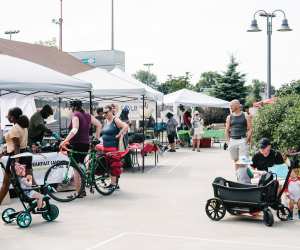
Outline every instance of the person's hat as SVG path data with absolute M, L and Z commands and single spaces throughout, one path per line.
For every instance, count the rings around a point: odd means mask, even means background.
M 238 161 L 237 164 L 248 165 L 250 165 L 254 163 L 250 160 L 252 159 L 250 159 L 246 156 L 240 156 Z
M 271 145 L 271 143 L 269 139 L 267 138 L 262 138 L 259 142 L 259 149 L 264 149 L 270 145 Z

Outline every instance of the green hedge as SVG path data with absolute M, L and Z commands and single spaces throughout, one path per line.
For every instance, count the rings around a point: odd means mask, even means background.
M 254 118 L 253 123 L 253 141 L 257 144 L 259 140 L 263 137 L 269 138 L 272 142 L 273 146 L 283 152 L 287 152 L 285 151 L 292 148 L 296 149 L 300 149 L 300 95 L 289 95 L 284 97 L 278 98 L 274 104 L 270 105 L 265 105 L 263 108 L 259 109 L 257 114 Z

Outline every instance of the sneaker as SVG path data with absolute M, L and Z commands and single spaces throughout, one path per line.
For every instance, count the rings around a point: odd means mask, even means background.
M 49 210 L 45 207 L 41 207 L 43 208 L 37 208 L 37 212 L 45 212 Z
M 192 151 L 195 151 L 195 148 L 193 148 Z
M 197 152 L 200 152 L 200 149 L 198 149 Z
M 176 150 L 175 149 L 171 149 L 167 152 L 176 152 Z
M 87 196 L 86 191 L 84 189 L 78 197 L 79 198 L 85 198 L 83 197 Z
M 117 191 L 120 191 L 120 186 L 117 184 L 115 187 L 116 192 Z

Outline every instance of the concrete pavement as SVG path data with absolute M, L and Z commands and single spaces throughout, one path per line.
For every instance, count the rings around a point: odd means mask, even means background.
M 140 172 L 126 173 L 122 176 L 120 184 L 122 190 L 107 197 L 102 196 L 96 193 L 85 198 L 68 203 L 56 203 L 60 209 L 60 215 L 57 221 L 50 223 L 46 223 L 38 216 L 34 215 L 32 225 L 26 229 L 19 229 L 16 224 L 5 225 L 0 223 L 0 243 L 1 249 L 17 249 L 28 250 L 42 249 L 83 250 L 87 249 L 126 250 L 135 250 L 139 249 L 148 250 L 218 249 L 273 249 L 300 249 L 298 237 L 300 221 L 282 222 L 276 221 L 272 228 L 265 227 L 260 220 L 247 217 L 235 217 L 228 215 L 219 222 L 210 221 L 204 211 L 206 200 L 213 196 L 211 182 L 217 176 L 221 176 L 234 179 L 234 174 L 227 151 L 217 148 L 213 149 L 203 149 L 200 153 L 182 149 L 175 153 L 166 153 L 160 160 L 158 167 L 147 167 L 144 175 Z M 11 206 L 21 208 L 20 204 L 16 199 Z M 148 163 L 152 165 L 153 159 L 147 159 Z M 1 206 L 1 211 L 8 206 Z

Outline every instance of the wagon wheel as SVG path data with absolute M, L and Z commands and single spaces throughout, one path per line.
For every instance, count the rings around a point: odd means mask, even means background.
M 274 223 L 274 218 L 272 213 L 270 209 L 265 209 L 263 212 L 263 223 L 267 226 L 271 227 Z
M 284 206 L 280 207 L 277 211 L 277 217 L 282 221 L 286 221 L 288 220 L 291 213 L 290 209 L 287 207 Z
M 205 208 L 207 216 L 212 220 L 217 221 L 221 220 L 225 215 L 226 213 L 226 209 L 222 201 L 218 199 L 214 198 L 213 199 L 209 199 L 206 204 L 206 206 Z

